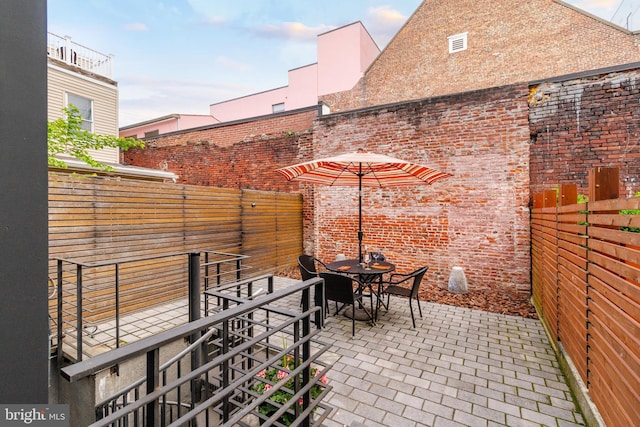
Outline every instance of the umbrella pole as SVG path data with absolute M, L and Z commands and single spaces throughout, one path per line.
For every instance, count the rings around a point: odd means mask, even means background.
M 359 218 L 358 241 L 358 259 L 361 264 L 363 262 L 362 247 L 363 236 L 362 225 L 362 163 L 360 163 L 359 168 L 359 175 L 358 173 L 359 181 Z

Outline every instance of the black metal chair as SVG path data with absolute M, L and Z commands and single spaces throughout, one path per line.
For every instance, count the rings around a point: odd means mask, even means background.
M 303 254 L 297 258 L 300 273 L 303 281 L 318 277 L 319 277 L 319 273 L 315 263 L 317 263 L 325 267 L 324 263 L 311 255 Z M 322 296 L 324 291 L 322 285 L 316 285 L 314 292 L 314 302 L 316 306 L 324 307 L 322 315 L 317 315 L 315 320 L 317 325 L 321 325 L 321 319 L 325 319 L 327 307 L 324 302 L 325 298 Z
M 355 317 L 356 303 L 358 303 L 366 314 L 370 319 L 372 323 L 375 323 L 373 316 L 373 300 L 371 294 L 363 295 L 357 281 L 350 277 L 345 275 L 329 272 L 321 272 L 320 277 L 324 279 L 325 287 L 325 301 L 334 301 L 336 304 L 336 315 L 345 307 L 351 305 L 354 311 L 351 316 L 352 320 L 352 336 L 355 336 Z M 367 310 L 363 303 L 364 296 L 370 297 L 371 312 Z M 342 307 L 338 308 L 338 303 L 343 304 Z
M 418 306 L 420 317 L 422 318 L 419 296 L 419 289 L 423 278 L 429 267 L 427 266 L 423 266 L 408 274 L 396 273 L 391 274 L 388 281 L 382 281 L 383 288 L 381 293 L 387 295 L 387 308 L 388 310 L 391 295 L 397 296 L 408 297 L 413 326 L 414 328 L 416 327 L 412 303 L 412 299 L 416 299 Z M 402 285 L 405 283 L 411 281 L 412 279 L 413 281 L 410 288 Z
M 325 264 L 321 261 L 314 257 L 306 254 L 303 254 L 298 257 L 298 265 L 301 275 L 303 281 L 308 280 L 315 277 L 318 277 L 318 270 L 316 266 L 316 262 L 326 268 Z

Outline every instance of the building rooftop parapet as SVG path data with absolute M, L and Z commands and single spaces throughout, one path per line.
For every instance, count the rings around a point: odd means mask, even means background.
M 107 55 L 72 41 L 70 36 L 63 37 L 49 32 L 47 39 L 47 53 L 48 57 L 73 67 L 77 67 L 80 69 L 96 75 L 112 79 L 113 75 L 113 64 L 114 58 L 112 54 Z

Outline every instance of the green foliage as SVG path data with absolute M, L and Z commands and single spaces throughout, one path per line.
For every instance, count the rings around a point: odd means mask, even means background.
M 81 128 L 82 118 L 78 109 L 70 104 L 64 111 L 67 117 L 48 122 L 48 164 L 53 167 L 66 168 L 67 164 L 62 160 L 56 157 L 57 154 L 66 154 L 102 171 L 110 171 L 112 167 L 96 160 L 89 155 L 89 150 L 97 150 L 105 148 L 118 148 L 125 150 L 136 147 L 144 147 L 144 142 L 133 138 L 122 138 L 111 135 L 97 135 Z
M 621 209 L 620 214 L 625 215 L 640 215 L 640 210 L 635 209 L 633 210 L 622 210 Z M 640 233 L 640 228 L 636 227 L 620 227 L 621 230 L 631 232 Z M 640 192 L 636 192 L 633 197 L 640 197 Z
M 640 210 L 620 210 L 620 215 L 640 215 Z M 640 233 L 640 228 L 636 227 L 629 227 L 624 226 L 620 227 L 621 231 Z M 588 202 L 588 197 L 583 194 L 578 194 L 578 203 L 584 203 Z M 640 197 L 640 192 L 636 192 L 633 197 Z M 580 225 L 588 225 L 588 223 L 584 222 L 579 222 Z M 584 214 L 588 213 L 588 211 L 579 211 Z
M 296 366 L 294 357 L 290 355 L 284 355 L 278 366 L 263 370 L 256 375 L 261 380 L 251 388 L 260 395 L 269 391 L 275 383 L 284 382 L 283 387 L 279 389 L 272 394 L 267 401 L 259 406 L 259 413 L 270 416 L 277 411 L 278 407 L 267 402 L 273 402 L 282 405 L 286 404 L 293 396 L 292 392 L 294 388 L 295 377 L 291 376 L 290 372 L 294 370 Z M 324 387 L 315 383 L 310 390 L 310 395 L 312 399 L 316 399 L 322 392 Z M 290 412 L 286 412 L 279 420 L 289 427 L 296 419 Z M 311 367 L 311 376 L 314 377 L 321 373 L 317 368 Z M 328 381 L 325 374 L 318 380 L 322 384 L 327 384 Z M 297 404 L 302 408 L 302 403 L 300 400 Z M 302 381 L 301 374 L 298 379 Z

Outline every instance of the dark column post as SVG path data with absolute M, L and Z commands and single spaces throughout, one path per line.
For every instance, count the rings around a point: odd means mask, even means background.
M 189 272 L 188 278 L 189 298 L 189 323 L 201 318 L 201 307 L 200 302 L 201 296 L 200 273 L 200 252 L 194 252 L 189 254 L 189 260 L 188 264 Z M 198 379 L 191 380 L 191 398 L 194 403 L 201 399 L 201 393 L 200 393 L 202 382 Z M 200 366 L 202 362 L 203 353 L 199 347 L 191 352 L 191 369 L 194 370 Z M 196 341 L 200 338 L 200 334 L 196 333 L 190 337 L 192 343 Z
M 47 111 L 46 0 L 2 0 L 0 5 L 0 287 L 2 299 L 0 313 L 0 402 L 4 404 L 18 403 L 48 404 L 48 375 L 47 270 L 48 243 L 47 228 Z

